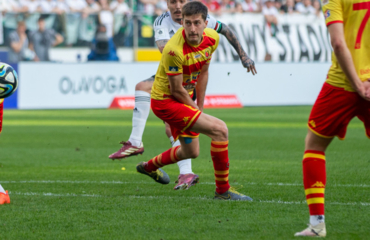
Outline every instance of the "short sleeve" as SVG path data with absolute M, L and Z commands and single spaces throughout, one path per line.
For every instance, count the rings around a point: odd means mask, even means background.
M 220 32 L 222 28 L 222 26 L 221 22 L 217 21 L 213 16 L 209 15 L 207 15 L 207 22 L 208 20 L 207 28 L 210 28 L 214 30 L 218 33 L 220 33 Z
M 343 23 L 343 13 L 342 4 L 341 0 L 322 0 L 322 10 L 324 14 L 326 25 L 328 26 L 334 23 Z
M 163 51 L 162 56 L 162 60 L 161 60 L 165 71 L 167 75 L 177 75 L 182 74 L 183 70 L 183 57 L 182 52 L 178 51 L 176 47 L 170 45 L 166 45 L 166 46 Z
M 155 41 L 164 40 L 168 40 L 171 38 L 169 33 L 169 29 L 166 23 L 166 21 L 163 21 L 164 16 L 162 15 L 158 17 L 157 18 L 154 22 L 153 26 L 154 30 L 155 34 L 154 32 Z

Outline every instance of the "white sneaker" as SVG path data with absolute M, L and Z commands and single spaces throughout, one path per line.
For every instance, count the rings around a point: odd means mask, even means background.
M 323 222 L 318 224 L 314 226 L 313 227 L 310 223 L 306 229 L 300 232 L 295 233 L 294 237 L 295 236 L 308 236 L 321 237 L 325 237 L 326 235 L 326 229 L 325 222 Z

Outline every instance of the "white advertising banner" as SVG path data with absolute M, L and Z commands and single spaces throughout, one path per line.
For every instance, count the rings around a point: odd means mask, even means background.
M 133 63 L 129 64 L 117 63 L 101 63 L 62 64 L 50 63 L 20 63 L 19 68 L 20 82 L 19 86 L 18 105 L 19 109 L 45 109 L 78 108 L 108 108 L 115 97 L 124 96 L 134 97 L 136 83 L 146 79 L 155 74 L 159 63 Z M 246 71 L 239 63 L 230 63 L 226 64 L 214 63 L 210 65 L 210 73 L 207 91 L 207 95 L 236 95 L 243 106 L 270 105 L 304 105 L 313 104 L 326 77 L 330 63 L 306 63 L 296 64 L 265 63 L 256 65 L 258 74 L 254 76 Z
M 306 15 L 282 14 L 278 15 L 278 26 L 269 26 L 266 22 L 262 14 L 242 14 L 228 15 L 224 14 L 216 19 L 226 24 L 233 29 L 247 54 L 256 62 L 272 61 L 273 62 L 330 62 L 331 58 L 331 50 L 330 41 L 323 14 L 318 16 L 314 15 Z M 220 43 L 215 56 L 216 61 L 221 62 L 234 62 L 239 61 L 239 57 L 225 37 L 221 36 Z

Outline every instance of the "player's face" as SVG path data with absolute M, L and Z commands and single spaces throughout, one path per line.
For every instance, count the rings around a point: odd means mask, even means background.
M 187 1 L 188 0 L 167 0 L 167 5 L 169 10 L 171 14 L 172 19 L 176 22 L 181 23 L 182 16 L 182 12 L 181 10 L 183 6 Z
M 199 44 L 202 40 L 202 36 L 205 28 L 206 28 L 208 21 L 204 21 L 200 13 L 196 15 L 188 16 L 184 16 L 183 21 L 183 26 L 185 31 L 186 39 L 189 43 L 195 45 Z

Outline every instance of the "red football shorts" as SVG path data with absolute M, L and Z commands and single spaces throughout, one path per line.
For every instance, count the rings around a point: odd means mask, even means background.
M 192 107 L 184 104 L 172 99 L 158 100 L 151 99 L 151 106 L 152 110 L 156 116 L 162 120 L 170 125 L 172 135 L 176 141 L 179 136 L 184 137 L 195 138 L 199 136 L 199 133 L 196 133 L 189 130 L 195 123 L 199 117 L 201 113 L 199 110 Z
M 2 130 L 3 116 L 3 101 L 4 100 L 0 99 L 0 134 Z
M 319 136 L 326 138 L 331 138 L 335 136 L 342 140 L 345 138 L 348 124 L 356 116 L 363 122 L 366 130 L 366 134 L 370 139 L 370 102 L 363 99 L 360 95 L 355 92 L 346 91 L 341 88 L 335 87 L 325 82 L 320 93 L 312 109 L 308 122 L 308 126 L 310 130 Z

